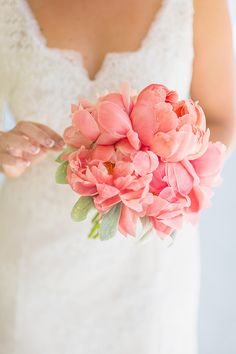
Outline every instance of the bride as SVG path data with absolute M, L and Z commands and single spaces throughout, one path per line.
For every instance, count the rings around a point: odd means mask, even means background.
M 55 158 L 63 148 L 62 131 L 69 123 L 70 103 L 76 103 L 79 94 L 93 101 L 97 94 L 118 89 L 120 81 L 127 80 L 137 91 L 151 83 L 162 83 L 180 93 L 180 98 L 190 97 L 199 101 L 205 110 L 212 141 L 220 140 L 230 147 L 234 132 L 234 78 L 231 30 L 226 0 L 100 0 L 94 1 L 64 0 L 0 0 L 0 120 L 3 124 L 3 107 L 7 102 L 16 121 L 15 127 L 7 132 L 0 128 L 0 167 L 6 177 L 0 196 L 0 354 L 194 354 L 197 350 L 196 332 L 199 288 L 199 241 L 198 228 L 187 224 L 178 233 L 171 248 L 154 233 L 148 243 L 137 243 L 133 237 L 126 238 L 118 234 L 110 241 L 90 240 L 86 236 L 91 225 L 86 221 L 78 225 L 70 219 L 69 211 L 78 197 L 54 182 Z

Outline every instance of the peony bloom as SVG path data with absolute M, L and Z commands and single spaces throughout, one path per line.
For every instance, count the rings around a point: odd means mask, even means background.
M 156 167 L 158 163 L 158 158 L 150 152 L 143 152 L 141 157 L 136 156 L 137 162 L 142 163 L 142 157 L 144 161 L 143 164 L 147 170 L 140 172 L 135 163 L 131 161 L 117 160 L 115 154 L 114 146 L 101 146 L 97 145 L 94 149 L 87 149 L 83 146 L 77 151 L 70 153 L 68 159 L 69 164 L 68 167 L 67 176 L 68 182 L 74 191 L 84 196 L 93 196 L 96 208 L 101 212 L 105 212 L 120 201 L 129 208 L 138 213 L 143 212 L 145 205 L 152 203 L 152 193 L 149 192 L 149 185 L 152 179 L 152 172 Z
M 225 145 L 219 142 L 213 143 L 210 142 L 206 151 L 202 156 L 194 160 L 190 161 L 199 179 L 199 184 L 194 187 L 189 195 L 191 201 L 191 205 L 186 211 L 188 219 L 195 223 L 199 222 L 199 212 L 204 208 L 209 208 L 211 205 L 211 199 L 213 195 L 212 188 L 218 186 L 222 180 L 220 175 L 223 165 L 224 160 L 224 156 L 226 149 Z
M 64 130 L 64 132 L 63 136 L 65 143 L 69 146 L 73 146 L 71 147 L 79 148 L 82 146 L 88 147 L 91 146 L 92 142 L 93 141 L 88 140 L 86 137 L 81 134 L 82 133 L 72 126 L 68 127 Z
M 131 113 L 130 118 L 131 118 L 134 130 L 138 133 L 141 143 L 146 146 L 151 146 L 153 138 L 158 129 L 162 127 L 164 131 L 172 128 L 175 129 L 178 122 L 177 115 L 173 112 L 171 104 L 169 102 L 169 98 L 174 101 L 177 100 L 177 95 L 174 91 L 169 91 L 165 86 L 152 84 L 147 87 L 138 95 L 137 100 Z M 168 121 L 166 120 L 168 117 Z
M 92 143 L 97 139 L 100 134 L 100 130 L 96 121 L 94 117 L 95 113 L 95 107 L 88 101 L 80 97 L 79 105 L 71 105 L 71 111 L 72 125 L 66 128 L 63 135 L 65 143 L 69 145 L 74 147 L 79 148 L 83 145 L 87 147 L 91 146 Z
M 153 174 L 153 178 L 150 184 L 150 190 L 154 196 L 154 203 L 147 208 L 146 213 L 150 218 L 151 222 L 162 238 L 172 233 L 176 229 L 181 229 L 186 209 L 190 207 L 191 201 L 189 195 L 194 187 L 199 181 L 197 176 L 191 164 L 186 160 L 178 163 L 160 162 L 159 165 Z
M 225 145 L 219 142 L 213 143 L 210 142 L 208 148 L 204 154 L 200 157 L 194 160 L 190 161 L 194 168 L 196 173 L 199 177 L 201 186 L 205 186 L 210 188 L 218 186 L 221 181 L 220 173 L 222 169 L 224 160 L 224 155 L 226 150 Z
M 149 216 L 150 221 L 158 233 L 161 238 L 163 238 L 170 235 L 173 231 L 177 229 L 181 229 L 184 219 L 184 208 L 189 206 L 189 200 L 176 193 L 169 186 L 159 195 L 154 197 L 153 203 L 149 206 L 146 211 L 146 215 Z
M 133 107 L 135 98 L 130 95 L 130 89 L 126 84 L 121 85 L 122 91 L 121 93 L 110 93 L 99 98 L 97 103 L 93 104 L 84 98 L 80 97 L 79 105 L 71 105 L 72 126 L 65 129 L 64 135 L 64 139 L 67 144 L 78 148 L 82 145 L 88 147 L 95 143 L 101 145 L 111 145 L 116 143 L 125 138 L 126 138 L 134 149 L 138 150 L 140 147 L 140 141 L 137 134 L 133 129 L 129 115 Z
M 135 132 L 137 132 L 142 144 L 148 147 L 165 161 L 172 162 L 180 161 L 186 158 L 191 159 L 199 157 L 206 151 L 209 138 L 209 130 L 206 130 L 205 117 L 201 107 L 195 102 L 189 100 L 177 102 L 177 95 L 174 91 L 170 91 L 162 85 L 150 85 L 138 95 L 137 100 L 131 114 L 131 118 Z
M 208 145 L 209 135 L 209 129 L 205 132 L 201 131 L 200 129 L 190 125 L 186 124 L 178 130 L 172 130 L 166 133 L 162 132 L 157 133 L 154 138 L 152 144 L 151 148 L 156 154 L 161 156 L 164 161 L 172 162 L 176 162 L 180 161 L 184 159 L 192 159 L 196 158 L 206 151 Z

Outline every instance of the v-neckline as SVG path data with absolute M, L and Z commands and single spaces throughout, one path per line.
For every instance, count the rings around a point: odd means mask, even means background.
M 167 6 L 168 0 L 163 0 L 161 5 L 154 15 L 154 17 L 149 26 L 148 30 L 146 34 L 142 40 L 139 46 L 136 50 L 115 52 L 115 51 L 106 53 L 100 66 L 93 78 L 91 78 L 87 69 L 84 64 L 82 53 L 78 50 L 62 48 L 53 47 L 49 47 L 46 38 L 41 31 L 39 23 L 35 16 L 31 7 L 27 0 L 19 0 L 23 14 L 26 19 L 32 28 L 32 36 L 35 41 L 46 51 L 50 53 L 54 53 L 66 59 L 71 58 L 75 61 L 79 63 L 88 83 L 93 84 L 97 81 L 103 72 L 110 58 L 119 57 L 126 55 L 133 55 L 137 54 L 143 50 L 154 32 L 156 30 L 156 26 L 160 24 L 162 18 Z

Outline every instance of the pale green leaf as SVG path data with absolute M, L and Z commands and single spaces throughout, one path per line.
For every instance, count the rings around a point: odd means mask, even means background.
M 91 222 L 93 223 L 99 220 L 99 217 L 100 215 L 97 211 L 96 213 L 92 219 Z
M 142 234 L 138 239 L 137 237 L 138 242 L 142 242 L 141 243 L 145 241 L 146 242 L 149 238 L 150 240 L 150 236 L 153 230 L 153 227 L 149 226 L 151 227 L 144 232 Z
M 67 173 L 67 171 L 68 161 L 65 161 L 59 165 L 56 171 L 56 173 L 55 178 L 57 183 L 62 184 L 66 184 L 68 183 L 66 179 Z
M 74 221 L 82 221 L 86 219 L 88 213 L 93 206 L 94 206 L 92 197 L 81 196 L 74 206 L 71 212 L 71 216 Z
M 93 225 L 93 226 L 90 231 L 88 235 L 88 238 L 92 237 L 96 234 L 98 229 L 99 229 L 100 225 L 99 222 L 95 222 Z
M 120 203 L 112 207 L 112 209 L 107 213 L 103 215 L 102 220 L 99 231 L 100 238 L 103 240 L 107 240 L 111 238 L 116 235 L 118 225 L 119 217 L 120 217 L 121 207 Z
M 151 232 L 153 231 L 153 227 L 149 220 L 150 219 L 146 216 L 141 218 L 140 219 L 141 223 L 143 228 L 141 234 L 136 237 L 137 241 L 142 243 L 143 242 L 145 241 L 146 242 L 150 237 Z
M 169 247 L 171 247 L 173 244 L 177 235 L 177 230 L 175 230 L 171 233 L 170 238 L 171 240 L 168 246 Z

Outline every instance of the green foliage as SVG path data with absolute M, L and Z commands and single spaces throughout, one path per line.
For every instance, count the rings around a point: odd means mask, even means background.
M 141 236 L 140 234 L 137 238 L 138 242 L 144 242 L 149 236 L 153 229 L 153 227 L 150 222 L 148 217 L 147 216 L 140 218 L 140 220 L 143 228 L 142 231 Z
M 115 236 L 117 230 L 119 218 L 120 217 L 121 207 L 120 203 L 112 207 L 112 209 L 108 212 L 102 216 L 102 219 L 100 227 L 98 233 L 99 231 L 99 235 L 102 240 L 107 240 Z
M 66 184 L 68 183 L 66 178 L 67 174 L 68 161 L 65 161 L 59 165 L 56 171 L 56 173 L 55 178 L 57 183 L 60 184 Z
M 71 212 L 71 216 L 74 221 L 82 221 L 86 219 L 88 213 L 94 206 L 92 197 L 82 196 L 81 196 L 77 202 L 75 204 Z

